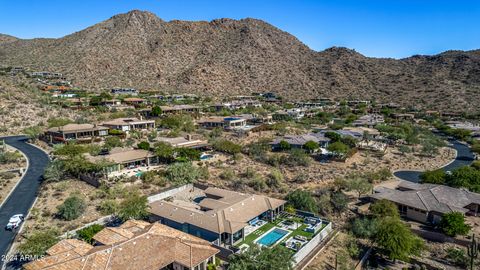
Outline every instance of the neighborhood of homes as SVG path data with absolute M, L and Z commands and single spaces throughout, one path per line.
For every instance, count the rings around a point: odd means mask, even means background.
M 48 249 L 46 258 L 25 264 L 25 269 L 185 269 L 204 270 L 218 258 L 227 261 L 230 255 L 243 252 L 255 246 L 270 247 L 280 244 L 286 247 L 292 252 L 295 264 L 300 264 L 320 245 L 331 236 L 333 225 L 331 221 L 308 212 L 298 210 L 286 211 L 286 201 L 262 195 L 242 193 L 197 183 L 171 188 L 148 198 L 149 204 L 149 221 L 130 220 L 117 227 L 106 227 L 94 236 L 92 245 L 76 239 L 65 239 Z M 266 104 L 277 104 L 281 99 L 273 93 L 253 94 L 249 96 L 237 96 L 222 102 L 205 105 L 193 105 L 189 102 L 198 98 L 194 95 L 141 95 L 138 90 L 131 88 L 114 88 L 109 92 L 113 97 L 95 101 L 100 105 L 114 111 L 134 109 L 137 116 L 110 119 L 96 123 L 73 123 L 47 129 L 41 138 L 49 144 L 101 142 L 109 136 L 129 137 L 131 133 L 163 130 L 156 125 L 158 117 L 189 114 L 200 129 L 219 129 L 240 137 L 264 130 L 278 121 L 307 119 L 318 114 L 319 108 L 323 111 L 335 110 L 340 104 L 327 98 L 320 98 L 313 101 L 292 103 L 271 113 L 245 113 L 242 109 L 260 108 Z M 400 215 L 406 219 L 426 224 L 438 224 L 444 214 L 456 212 L 475 217 L 480 214 L 480 194 L 457 188 L 433 184 L 422 184 L 401 181 L 393 188 L 376 187 L 368 197 L 368 201 L 387 200 L 398 206 Z M 369 101 L 351 100 L 344 103 L 353 110 L 369 108 L 347 126 L 332 128 L 340 119 L 331 119 L 328 125 L 312 125 L 309 133 L 279 135 L 269 142 L 272 151 L 280 150 L 284 147 L 303 149 L 310 141 L 318 145 L 314 155 L 329 159 L 345 158 L 328 150 L 334 137 L 347 138 L 354 143 L 356 148 L 371 151 L 384 152 L 390 143 L 375 127 L 386 123 L 380 110 L 399 108 L 395 103 L 371 105 Z M 110 178 L 139 175 L 162 163 L 160 159 L 152 149 L 127 148 L 114 148 L 96 155 L 85 154 L 87 159 L 94 163 L 106 159 L 110 164 L 101 177 Z M 58 83 L 43 85 L 42 90 L 49 93 L 65 106 L 81 109 L 91 106 L 93 98 L 82 96 L 72 90 L 69 82 L 59 73 L 33 72 L 31 76 L 43 83 L 54 78 Z M 190 148 L 200 150 L 203 157 L 208 158 L 212 146 L 203 137 L 187 134 L 183 136 L 169 137 L 156 136 L 155 141 L 165 143 L 175 148 Z M 463 121 L 446 121 L 447 126 L 472 131 L 472 138 L 480 138 L 480 126 Z M 416 113 L 404 112 L 390 115 L 396 121 L 416 121 Z M 100 179 L 81 179 L 98 187 Z M 160 102 L 160 115 L 154 109 L 152 100 Z M 436 111 L 426 111 L 426 115 L 438 115 Z

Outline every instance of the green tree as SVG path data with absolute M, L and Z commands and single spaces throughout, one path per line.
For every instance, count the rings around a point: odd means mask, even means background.
M 349 152 L 350 148 L 345 144 L 339 141 L 330 144 L 327 146 L 327 150 L 335 154 L 340 155 L 342 156 L 347 154 Z
M 332 143 L 340 141 L 342 137 L 341 136 L 339 133 L 331 131 L 329 131 L 325 133 L 325 137 L 329 138 L 330 139 Z
M 157 117 L 161 115 L 162 114 L 162 110 L 160 106 L 156 105 L 154 107 L 153 105 L 151 112 L 152 116 Z
M 360 177 L 356 177 L 350 180 L 347 180 L 347 185 L 349 190 L 355 191 L 358 193 L 358 197 L 359 197 L 372 191 L 373 187 L 373 186 L 366 178 Z
M 218 140 L 213 143 L 213 148 L 218 151 L 230 154 L 236 154 L 241 152 L 242 148 L 242 146 L 240 145 L 225 139 L 221 139 L 223 140 Z
M 76 232 L 77 236 L 77 237 L 90 244 L 93 244 L 94 242 L 93 238 L 95 235 L 96 234 L 104 228 L 105 227 L 99 224 L 94 224 L 79 230 Z
M 45 169 L 43 176 L 45 182 L 57 182 L 65 179 L 65 171 L 63 163 L 63 161 L 58 159 L 57 160 L 51 161 L 47 166 Z
M 418 255 L 421 250 L 423 249 L 424 245 L 423 241 L 412 233 L 408 227 L 399 219 L 395 217 L 387 217 L 380 220 L 377 232 L 374 238 L 374 242 L 382 249 L 386 256 L 395 261 L 397 259 L 404 260 L 408 260 L 411 255 Z
M 472 167 L 468 166 L 464 166 L 453 170 L 451 174 L 446 176 L 446 184 L 449 186 L 458 187 L 456 188 L 462 187 L 466 188 L 474 192 L 480 192 L 480 171 Z
M 319 148 L 320 148 L 319 144 L 317 142 L 311 141 L 307 141 L 303 146 L 303 148 L 307 151 L 311 153 L 318 149 Z
M 283 151 L 289 150 L 291 149 L 291 145 L 286 141 L 285 140 L 281 140 L 279 143 L 279 149 Z
M 120 204 L 119 206 L 118 213 L 119 218 L 124 221 L 131 219 L 144 219 L 149 216 L 148 207 L 148 201 L 147 196 L 142 195 L 136 190 L 128 193 Z
M 360 238 L 369 239 L 373 237 L 376 234 L 378 226 L 378 219 L 374 219 L 366 217 L 362 217 L 364 218 L 355 218 L 352 223 L 351 228 L 352 233 L 357 237 Z
M 38 138 L 42 133 L 42 128 L 38 126 L 34 126 L 26 128 L 23 131 L 32 142 L 36 142 L 36 141 Z
M 286 199 L 290 205 L 291 205 L 296 209 L 316 213 L 318 209 L 317 204 L 315 200 L 310 192 L 305 190 L 296 189 L 288 194 L 286 197 Z
M 37 231 L 31 234 L 25 234 L 26 241 L 19 245 L 19 251 L 22 255 L 27 256 L 40 256 L 45 255 L 47 250 L 54 245 L 59 241 L 58 236 L 58 232 L 52 229 L 48 229 L 50 230 Z
M 454 237 L 454 236 L 459 235 L 465 235 L 470 231 L 471 227 L 467 224 L 465 222 L 465 218 L 463 214 L 459 212 L 451 212 L 443 215 L 440 224 L 440 226 L 442 230 L 446 235 Z
M 420 176 L 421 183 L 441 184 L 444 184 L 445 182 L 446 175 L 444 171 L 441 169 L 437 169 L 439 170 L 427 171 L 423 172 Z
M 84 199 L 77 195 L 72 195 L 69 197 L 60 205 L 59 205 L 57 209 L 59 211 L 57 212 L 58 216 L 65 220 L 70 221 L 76 219 L 82 215 L 86 208 L 86 204 Z
M 399 214 L 397 206 L 392 202 L 385 199 L 381 199 L 371 204 L 369 210 L 372 215 L 377 218 L 381 218 L 390 217 L 399 218 Z
M 176 157 L 177 161 L 196 161 L 200 160 L 201 154 L 201 153 L 199 150 L 190 148 L 177 148 L 176 150 L 175 148 Z
M 120 138 L 115 136 L 111 136 L 106 138 L 104 143 L 104 147 L 108 148 L 106 149 L 111 149 L 117 147 L 123 147 L 123 143 L 121 142 Z
M 157 144 L 156 142 L 154 146 L 155 150 L 155 154 L 162 160 L 167 162 L 171 162 L 174 158 L 174 153 L 175 155 L 174 149 L 170 144 L 163 142 L 158 142 Z
M 200 179 L 201 175 L 199 169 L 189 162 L 183 162 L 179 163 L 175 163 L 168 166 L 165 173 L 166 178 L 172 183 L 178 184 L 178 185 L 182 184 L 193 183 Z
M 138 143 L 137 147 L 140 149 L 144 150 L 148 150 L 146 151 L 150 150 L 150 143 L 146 142 L 147 141 L 143 141 L 139 143 Z
M 233 270 L 293 270 L 293 256 L 292 252 L 285 247 L 281 245 L 277 245 L 272 248 L 260 248 L 256 245 L 252 245 L 247 251 L 233 255 L 230 259 L 228 270 Z

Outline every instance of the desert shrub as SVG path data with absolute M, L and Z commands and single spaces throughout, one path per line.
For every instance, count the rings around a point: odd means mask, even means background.
M 144 219 L 149 216 L 148 207 L 148 201 L 147 196 L 142 195 L 137 191 L 129 192 L 119 206 L 118 213 L 119 218 L 124 221 L 131 219 Z
M 117 213 L 119 207 L 118 203 L 114 200 L 110 199 L 108 200 L 103 200 L 97 208 L 99 212 L 103 214 L 104 215 L 112 215 Z
M 104 228 L 105 227 L 99 224 L 93 224 L 76 232 L 78 238 L 90 244 L 93 244 L 94 242 L 93 238 L 95 235 L 96 234 Z
M 150 148 L 150 143 L 146 142 L 147 141 L 144 141 L 140 142 L 137 146 L 139 149 L 146 150 L 148 151 Z
M 232 154 L 240 153 L 242 149 L 242 146 L 228 140 L 222 139 L 223 140 L 218 140 L 213 143 L 213 148 L 218 151 L 230 154 L 234 155 Z
M 51 229 L 47 229 L 49 230 L 37 231 L 31 234 L 27 233 L 25 237 L 26 241 L 20 244 L 18 248 L 20 253 L 25 256 L 40 256 L 45 255 L 47 250 L 59 241 L 58 236 L 58 231 Z
M 85 200 L 77 195 L 72 195 L 66 199 L 59 207 L 58 205 L 58 213 L 57 211 L 58 216 L 65 220 L 70 221 L 75 219 L 81 216 L 85 210 L 86 207 Z

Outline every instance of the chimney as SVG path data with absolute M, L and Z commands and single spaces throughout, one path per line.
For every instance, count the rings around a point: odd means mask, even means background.
M 187 140 L 190 141 L 191 141 L 192 137 L 191 134 L 187 134 L 186 137 Z

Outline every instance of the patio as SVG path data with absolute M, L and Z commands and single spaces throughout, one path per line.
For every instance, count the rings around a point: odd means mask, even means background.
M 264 224 L 258 227 L 253 226 L 249 227 L 249 230 L 256 229 L 248 233 L 243 241 L 238 241 L 235 245 L 238 249 L 245 250 L 255 244 L 258 240 L 267 235 L 273 228 L 277 228 L 288 231 L 290 233 L 272 245 L 284 244 L 294 251 L 296 251 L 315 236 L 327 224 L 323 224 L 320 220 L 319 228 L 316 230 L 309 230 L 312 226 L 308 221 L 308 217 L 282 212 L 276 219 L 275 221 L 271 222 L 262 221 Z M 297 246 L 297 249 L 292 248 Z

